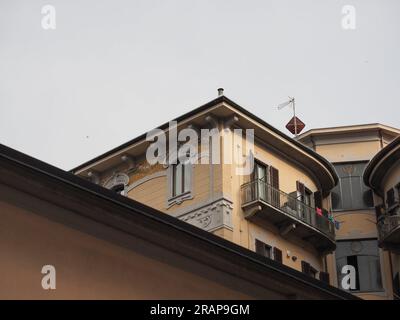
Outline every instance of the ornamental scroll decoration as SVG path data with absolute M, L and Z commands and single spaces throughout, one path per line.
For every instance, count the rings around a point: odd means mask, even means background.
M 123 185 L 126 187 L 129 183 L 129 178 L 127 174 L 118 172 L 116 173 L 114 173 L 103 185 L 105 188 L 110 189 L 117 185 Z
M 231 201 L 225 199 L 221 199 L 209 204 L 202 207 L 183 214 L 179 216 L 179 219 L 207 231 L 212 231 L 224 227 L 232 230 L 232 214 L 233 206 Z

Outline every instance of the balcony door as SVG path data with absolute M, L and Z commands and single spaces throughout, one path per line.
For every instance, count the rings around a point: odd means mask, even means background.
M 255 191 L 261 201 L 262 200 L 268 202 L 267 196 L 267 192 L 268 174 L 268 166 L 256 161 L 254 165 L 254 169 L 252 175 L 252 179 L 255 183 Z
M 279 208 L 280 204 L 279 181 L 279 170 L 271 166 L 268 166 L 260 162 L 255 161 L 253 173 L 251 178 L 255 183 L 255 192 L 259 199 L 264 201 L 274 206 Z

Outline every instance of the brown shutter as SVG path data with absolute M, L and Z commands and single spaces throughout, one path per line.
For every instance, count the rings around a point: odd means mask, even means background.
M 257 253 L 264 256 L 265 254 L 265 244 L 261 241 L 257 239 L 255 241 L 255 245 L 256 253 Z
M 329 273 L 325 272 L 320 271 L 322 272 L 319 273 L 319 277 L 321 281 L 327 284 L 331 283 L 330 282 Z
M 282 263 L 282 251 L 276 247 L 274 247 L 274 260 L 280 263 Z
M 386 200 L 388 208 L 392 207 L 395 203 L 395 190 L 392 188 L 388 190 L 386 194 Z
M 320 191 L 316 191 L 315 193 L 314 191 L 314 201 L 315 207 L 323 209 L 322 208 L 322 195 Z
M 279 170 L 271 166 L 270 169 L 270 182 L 271 186 L 277 189 L 279 189 Z
M 299 181 L 296 182 L 297 190 L 303 197 L 305 194 L 305 185 Z
M 308 275 L 310 275 L 311 271 L 310 267 L 311 267 L 309 263 L 305 261 L 302 261 L 301 264 L 302 268 L 302 272 Z

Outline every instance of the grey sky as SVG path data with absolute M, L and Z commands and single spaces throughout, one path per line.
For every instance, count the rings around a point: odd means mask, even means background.
M 273 106 L 286 100 L 288 95 L 295 96 L 299 116 L 307 125 L 306 130 L 315 127 L 377 122 L 400 127 L 400 111 L 398 105 L 398 95 L 400 80 L 400 1 L 370 1 L 244 0 L 127 1 L 27 0 L 0 0 L 0 142 L 64 169 L 69 169 L 216 97 L 218 87 L 223 86 L 227 96 L 276 127 L 282 130 L 291 116 L 290 109 L 279 111 Z M 56 8 L 57 30 L 44 30 L 41 26 L 41 9 L 47 3 Z M 356 8 L 356 30 L 342 30 L 342 7 L 348 4 Z

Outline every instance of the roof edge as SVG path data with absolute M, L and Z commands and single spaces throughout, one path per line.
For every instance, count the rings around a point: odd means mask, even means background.
M 69 172 L 56 167 L 8 147 L 4 145 L 0 144 L 0 157 L 11 162 L 17 166 L 31 170 L 38 175 L 44 177 L 57 181 L 61 184 L 76 188 L 80 191 L 84 192 L 88 192 L 103 200 L 127 209 L 134 210 L 139 214 L 172 228 L 176 228 L 176 231 L 185 233 L 189 235 L 238 255 L 240 257 L 248 260 L 249 262 L 258 264 L 287 276 L 298 282 L 307 284 L 340 299 L 359 299 L 358 297 L 341 289 L 327 285 L 300 272 L 287 266 L 278 264 L 273 260 L 267 261 L 263 258 L 258 256 L 253 252 L 236 244 L 170 216 L 134 200 L 120 195 L 102 187 L 85 180 Z
M 377 170 L 376 170 L 379 166 L 384 165 L 386 158 L 387 160 L 386 156 L 398 147 L 400 151 L 400 136 L 396 138 L 390 143 L 378 152 L 369 162 L 367 166 L 364 171 L 363 178 L 365 184 L 371 188 L 375 190 L 377 190 L 379 186 L 375 185 L 373 181 L 374 175 L 375 175 Z
M 313 135 L 334 134 L 338 134 L 343 133 L 349 131 L 356 130 L 357 126 L 361 130 L 367 130 L 371 127 L 376 127 L 376 129 L 385 130 L 390 131 L 397 134 L 400 134 L 400 129 L 394 127 L 379 123 L 369 123 L 365 124 L 359 124 L 339 126 L 326 127 L 314 128 L 308 130 L 298 136 L 296 139 L 301 140 Z M 328 130 L 325 133 L 324 130 Z
M 218 97 L 215 99 L 180 116 L 170 121 L 175 121 L 179 122 L 196 114 L 221 103 L 226 103 L 245 115 L 254 120 L 288 141 L 322 163 L 328 170 L 333 179 L 332 184 L 332 189 L 338 182 L 338 178 L 335 170 L 330 162 L 310 148 L 282 132 L 238 104 L 232 100 L 223 95 Z M 137 142 L 146 138 L 146 133 L 145 133 L 135 138 L 100 155 L 70 170 L 70 172 L 75 173 L 80 170 L 91 165 L 92 164 Z M 169 122 L 167 122 L 158 127 L 158 128 L 163 130 L 168 128 Z

